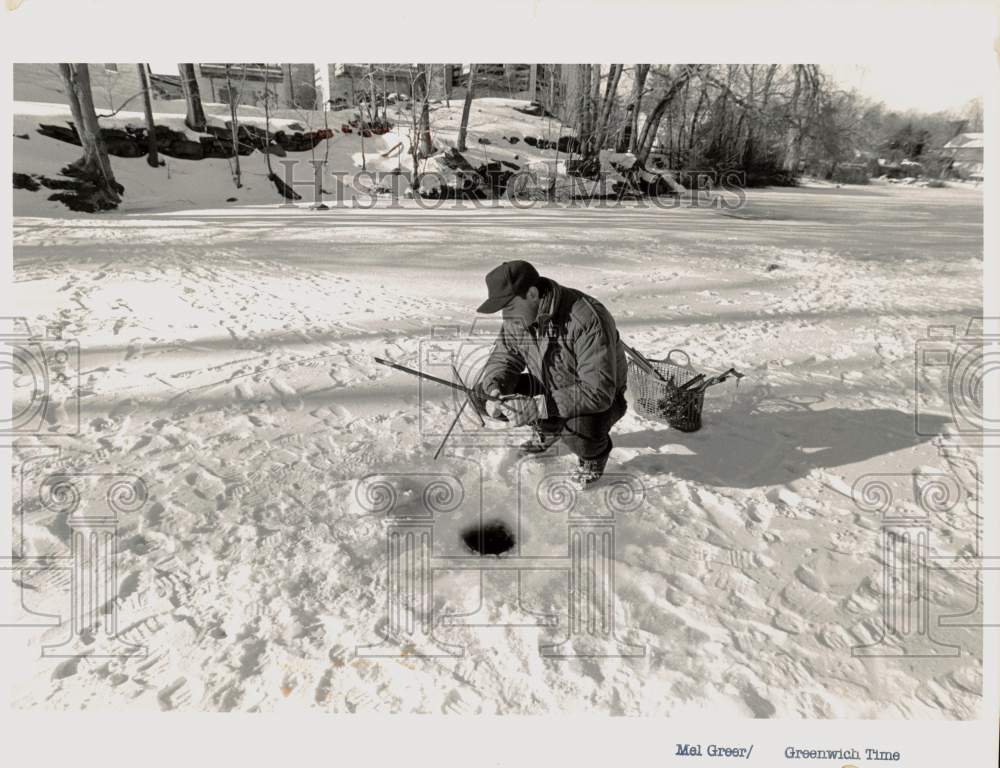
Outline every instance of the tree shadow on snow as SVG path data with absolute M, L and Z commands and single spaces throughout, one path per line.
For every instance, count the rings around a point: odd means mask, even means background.
M 688 481 L 717 486 L 747 488 L 785 484 L 808 475 L 812 469 L 841 467 L 914 447 L 930 440 L 930 436 L 916 434 L 914 413 L 884 408 L 863 409 L 833 408 L 814 410 L 807 408 L 768 409 L 762 403 L 752 410 L 741 413 L 735 409 L 723 414 L 709 414 L 700 432 L 687 434 L 661 426 L 613 436 L 615 448 L 641 448 L 658 450 L 669 445 L 681 445 L 691 453 L 662 453 L 639 455 L 621 464 L 622 470 L 655 475 L 662 472 Z M 921 415 L 922 428 L 939 434 L 950 419 Z

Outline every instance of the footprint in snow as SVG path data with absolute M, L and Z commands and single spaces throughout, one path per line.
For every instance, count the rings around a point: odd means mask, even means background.
M 446 695 L 445 700 L 441 708 L 443 714 L 469 715 L 478 714 L 482 711 L 482 701 L 478 695 L 471 693 L 464 695 L 455 688 Z
M 254 391 L 252 385 L 247 382 L 242 382 L 236 385 L 235 390 L 237 398 L 243 401 L 250 401 L 254 399 Z
M 769 701 L 761 696 L 757 690 L 751 685 L 747 685 L 741 693 L 742 698 L 744 702 L 750 709 L 753 714 L 754 718 L 763 719 L 774 717 L 777 711 L 773 704 Z
M 143 342 L 140 340 L 133 340 L 128 346 L 126 350 L 125 360 L 130 360 L 142 354 L 143 350 Z
M 347 694 L 345 698 L 345 703 L 349 711 L 353 713 L 360 712 L 377 711 L 381 709 L 381 703 L 377 697 L 370 691 L 364 689 L 352 688 Z
M 185 677 L 182 677 L 158 692 L 157 697 L 161 710 L 167 711 L 189 706 L 192 701 L 192 694 L 191 689 Z
M 272 379 L 270 383 L 273 389 L 279 394 L 281 403 L 284 408 L 290 411 L 302 409 L 303 403 L 302 399 L 298 394 L 295 389 L 280 379 Z
M 348 423 L 352 417 L 351 413 L 347 409 L 340 405 L 332 402 L 331 404 L 311 411 L 310 415 L 319 420 L 325 425 L 331 427 L 342 426 Z

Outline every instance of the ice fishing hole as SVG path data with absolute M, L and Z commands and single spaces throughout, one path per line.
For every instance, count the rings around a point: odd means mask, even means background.
M 461 537 L 466 546 L 474 552 L 484 555 L 500 555 L 512 549 L 515 544 L 514 536 L 507 524 L 501 521 L 491 521 L 484 523 L 481 527 L 477 525 L 471 526 L 461 532 Z

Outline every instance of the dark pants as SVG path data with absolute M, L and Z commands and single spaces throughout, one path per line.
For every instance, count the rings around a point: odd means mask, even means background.
M 566 446 L 578 457 L 590 460 L 604 458 L 611 450 L 613 444 L 609 434 L 612 426 L 623 417 L 627 409 L 623 388 L 616 395 L 609 409 L 599 413 L 579 415 L 567 418 L 552 418 L 540 420 L 535 425 L 544 434 L 559 435 Z M 520 374 L 515 384 L 513 395 L 535 396 L 544 393 L 540 382 L 530 374 L 526 372 Z

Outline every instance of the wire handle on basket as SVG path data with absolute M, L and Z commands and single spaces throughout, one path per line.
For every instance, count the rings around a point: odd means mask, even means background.
M 681 349 L 676 348 L 669 351 L 664 362 L 686 368 L 690 368 L 690 358 L 687 352 Z M 671 360 L 672 356 L 676 353 L 684 354 L 685 362 L 682 364 Z

